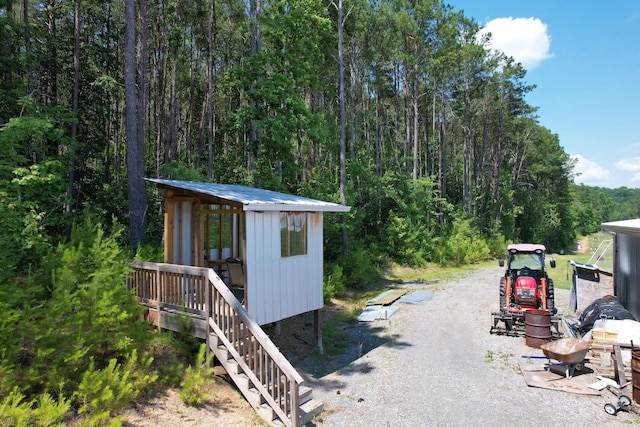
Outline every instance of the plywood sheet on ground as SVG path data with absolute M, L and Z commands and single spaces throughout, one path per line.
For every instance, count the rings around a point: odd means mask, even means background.
M 600 392 L 588 387 L 597 380 L 591 375 L 585 374 L 577 374 L 567 379 L 564 374 L 560 374 L 546 370 L 545 365 L 520 362 L 519 365 L 524 377 L 525 381 L 528 386 L 554 390 L 577 394 L 592 395 L 600 395 Z
M 405 294 L 408 290 L 398 289 L 394 289 L 396 290 L 391 289 L 384 292 L 373 298 L 366 303 L 367 306 L 378 305 L 390 305 Z

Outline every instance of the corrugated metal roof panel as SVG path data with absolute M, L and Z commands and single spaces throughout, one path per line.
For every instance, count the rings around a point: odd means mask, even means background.
M 410 294 L 405 295 L 398 301 L 402 303 L 419 304 L 427 300 L 431 300 L 435 295 L 433 292 L 425 290 L 418 290 Z
M 175 188 L 220 198 L 242 204 L 245 211 L 302 211 L 325 212 L 348 212 L 351 207 L 338 204 L 262 189 L 237 185 L 160 179 L 146 178 L 147 181 L 155 183 L 161 186 Z
M 379 319 L 387 319 L 397 312 L 398 308 L 399 307 L 393 306 L 374 305 L 366 307 L 364 311 L 358 316 L 358 320 L 362 322 L 370 322 Z
M 620 233 L 635 235 L 640 235 L 640 218 L 636 219 L 611 222 L 603 223 L 602 222 L 601 227 L 606 231 Z

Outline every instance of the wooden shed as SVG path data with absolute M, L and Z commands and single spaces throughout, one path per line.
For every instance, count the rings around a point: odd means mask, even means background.
M 159 179 L 146 179 L 164 190 L 164 243 L 165 263 L 213 268 L 237 295 L 251 317 L 261 326 L 303 313 L 320 310 L 323 306 L 323 212 L 349 212 L 348 206 L 256 188 L 234 185 Z
M 636 219 L 604 223 L 600 225 L 604 231 L 614 234 L 614 264 L 613 271 L 615 292 L 619 302 L 633 314 L 638 319 L 640 319 L 640 218 Z

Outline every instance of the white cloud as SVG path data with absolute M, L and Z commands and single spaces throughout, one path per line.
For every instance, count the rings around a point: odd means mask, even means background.
M 575 177 L 574 181 L 577 183 L 582 183 L 596 185 L 601 185 L 607 182 L 610 175 L 610 171 L 596 163 L 587 159 L 580 154 L 571 156 L 575 163 L 573 170 Z
M 502 52 L 518 61 L 528 70 L 535 68 L 544 60 L 553 56 L 550 52 L 551 37 L 547 32 L 547 25 L 537 18 L 510 18 L 499 18 L 489 21 L 480 33 L 490 32 L 492 36 L 489 47 Z
M 616 167 L 621 169 L 625 171 L 635 173 L 630 180 L 632 182 L 640 181 L 640 157 L 635 157 L 633 158 L 625 159 L 621 160 L 616 163 Z

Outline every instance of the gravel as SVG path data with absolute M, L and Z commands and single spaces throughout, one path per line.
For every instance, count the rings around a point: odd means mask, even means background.
M 583 426 L 640 424 L 640 416 L 627 412 L 619 412 L 616 417 L 604 413 L 603 404 L 616 402 L 615 396 L 605 389 L 600 396 L 588 396 L 526 386 L 518 365 L 524 355 L 542 355 L 541 351 L 526 346 L 524 337 L 512 337 L 490 334 L 491 313 L 498 307 L 498 284 L 502 268 L 480 268 L 469 275 L 429 287 L 436 294 L 433 299 L 419 305 L 401 304 L 397 313 L 389 319 L 357 324 L 349 329 L 349 347 L 341 357 L 337 367 L 328 374 L 313 374 L 315 368 L 295 363 L 313 389 L 314 398 L 325 402 L 325 410 L 313 423 L 317 426 L 502 426 L 553 426 L 560 425 Z M 557 289 L 556 304 L 562 314 L 567 314 L 568 291 Z M 403 284 L 408 288 L 425 288 L 420 284 Z

